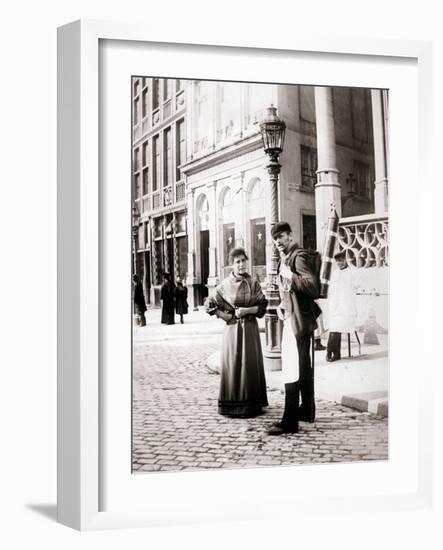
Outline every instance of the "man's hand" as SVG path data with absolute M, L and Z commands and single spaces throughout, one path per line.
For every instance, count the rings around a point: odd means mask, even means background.
M 276 308 L 278 318 L 282 321 L 284 321 L 284 314 L 283 310 L 280 305 Z

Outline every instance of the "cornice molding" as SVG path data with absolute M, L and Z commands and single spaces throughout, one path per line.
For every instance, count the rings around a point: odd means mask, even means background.
M 203 156 L 188 162 L 182 167 L 182 172 L 188 176 L 190 176 L 221 164 L 236 158 L 243 156 L 248 153 L 258 150 L 262 147 L 262 140 L 260 134 L 256 134 L 248 138 L 232 143 L 225 147 L 210 152 Z

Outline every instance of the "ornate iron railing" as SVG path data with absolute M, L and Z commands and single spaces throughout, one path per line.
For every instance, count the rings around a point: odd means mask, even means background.
M 185 105 L 185 95 L 183 90 L 181 90 L 178 94 L 177 92 L 176 101 L 176 110 L 178 110 L 182 109 Z
M 163 206 L 169 206 L 171 203 L 172 205 L 172 186 L 170 185 L 168 186 L 163 188 Z
M 338 238 L 339 250 L 346 252 L 347 263 L 359 268 L 380 267 L 384 267 L 389 265 L 389 241 L 388 234 L 389 226 L 387 216 L 368 215 L 341 219 L 339 223 Z
M 168 101 L 164 103 L 163 110 L 163 114 L 164 118 L 168 118 L 172 113 L 172 105 L 171 100 L 168 100 Z
M 185 183 L 183 182 L 178 182 L 176 185 L 176 202 L 180 201 L 185 199 Z
M 158 191 L 153 194 L 152 208 L 155 209 L 159 208 L 160 206 L 160 195 L 159 191 Z

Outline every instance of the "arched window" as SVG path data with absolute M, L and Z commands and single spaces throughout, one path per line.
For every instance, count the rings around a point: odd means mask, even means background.
M 248 214 L 250 227 L 249 231 L 250 239 L 250 256 L 251 274 L 263 283 L 266 275 L 266 201 L 263 182 L 258 178 L 254 178 L 249 183 L 247 187 Z
M 232 203 L 232 193 L 230 188 L 225 188 L 225 190 L 223 192 L 222 201 L 222 205 L 223 207 L 227 207 L 231 205 Z
M 259 178 L 255 178 L 249 182 L 248 189 L 248 200 L 252 201 L 257 200 L 264 198 L 264 192 L 263 185 L 260 179 Z
M 207 197 L 205 195 L 201 195 L 197 202 L 197 210 L 200 221 L 200 230 L 205 230 L 209 229 L 209 205 Z
M 224 268 L 223 276 L 227 275 L 229 271 L 229 253 L 235 245 L 235 232 L 234 209 L 232 191 L 230 187 L 225 187 L 221 192 L 219 201 L 220 207 L 220 237 L 222 241 L 222 245 L 221 249 L 222 255 L 222 264 Z

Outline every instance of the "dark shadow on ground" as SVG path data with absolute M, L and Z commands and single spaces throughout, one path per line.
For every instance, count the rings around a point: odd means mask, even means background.
M 27 508 L 53 521 L 57 521 L 57 506 L 54 504 L 27 504 L 26 507 Z
M 351 361 L 369 359 L 377 359 L 381 358 L 388 357 L 388 352 L 387 350 L 383 350 L 373 353 L 362 353 L 362 355 L 351 355 L 353 356 L 349 357 L 346 355 L 342 355 L 340 362 L 343 363 L 347 361 Z

